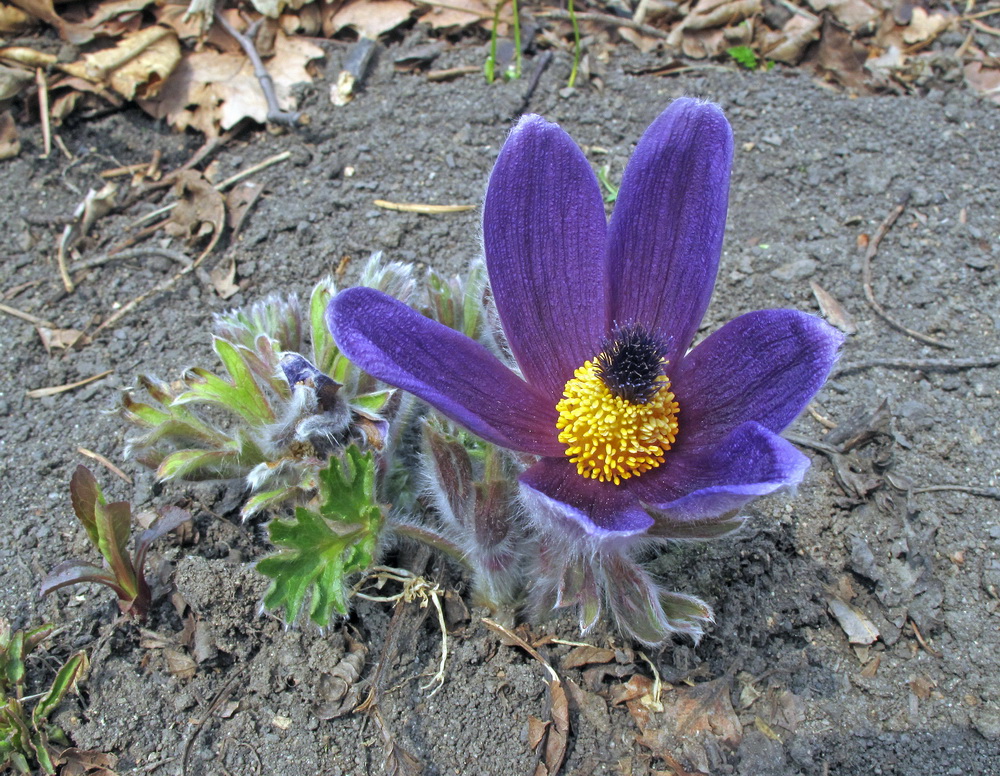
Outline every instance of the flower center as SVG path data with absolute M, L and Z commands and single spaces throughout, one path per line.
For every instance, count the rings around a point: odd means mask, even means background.
M 559 441 L 567 445 L 566 454 L 582 476 L 616 484 L 659 466 L 676 438 L 679 407 L 669 389 L 671 383 L 662 370 L 665 363 L 662 346 L 639 327 L 625 327 L 617 330 L 598 356 L 577 369 L 564 388 L 563 398 L 557 404 Z

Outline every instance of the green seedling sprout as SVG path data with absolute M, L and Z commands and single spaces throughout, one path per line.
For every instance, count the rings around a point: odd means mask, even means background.
M 503 8 L 506 4 L 506 0 L 498 0 L 494 8 L 493 23 L 491 31 L 490 52 L 484 65 L 484 73 L 487 83 L 492 84 L 497 78 L 497 56 L 500 16 Z M 514 61 L 504 74 L 505 80 L 518 79 L 522 76 L 522 57 L 521 36 L 518 0 L 511 0 L 513 18 L 512 22 L 514 43 Z
M 610 181 L 610 164 L 606 164 L 599 168 L 596 174 L 601 185 L 605 190 L 603 198 L 605 203 L 614 203 L 617 199 L 619 187 L 614 184 Z
M 129 556 L 127 549 L 132 523 L 132 509 L 128 502 L 107 502 L 93 474 L 85 466 L 78 466 L 71 480 L 70 491 L 74 512 L 86 531 L 89 540 L 105 559 L 102 568 L 85 561 L 76 559 L 64 561 L 55 567 L 43 581 L 41 588 L 42 596 L 69 585 L 91 582 L 107 586 L 116 593 L 121 611 L 125 614 L 145 619 L 151 604 L 151 591 L 144 572 L 146 556 L 151 543 L 190 519 L 190 513 L 172 506 L 161 508 L 150 526 L 136 538 L 133 556 Z
M 568 88 L 573 88 L 577 77 L 582 51 L 581 38 L 580 31 L 575 9 L 574 0 L 568 0 L 568 13 L 572 26 L 574 37 L 574 47 L 573 62 L 571 72 L 567 84 Z
M 54 629 L 49 625 L 26 632 L 20 630 L 12 632 L 7 621 L 0 619 L 0 769 L 9 768 L 19 774 L 37 773 L 56 774 L 54 755 L 69 744 L 64 732 L 56 726 L 48 722 L 48 718 L 89 666 L 84 652 L 77 652 L 60 668 L 48 690 L 38 695 L 25 696 L 25 659 Z M 54 749 L 52 742 L 60 745 L 60 749 Z

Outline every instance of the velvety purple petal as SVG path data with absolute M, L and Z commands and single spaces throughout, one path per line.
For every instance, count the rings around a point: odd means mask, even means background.
M 668 338 L 667 358 L 672 364 L 689 347 L 709 302 L 717 272 L 727 212 L 733 141 L 731 127 L 718 106 L 684 97 L 673 102 L 645 131 L 624 173 L 608 232 L 609 316 L 611 325 L 639 324 Z
M 680 407 L 679 444 L 697 446 L 712 443 L 745 421 L 754 421 L 778 433 L 795 419 L 824 383 L 836 359 L 838 349 L 844 338 L 837 330 L 816 317 L 795 310 L 766 310 L 746 314 L 731 321 L 710 336 L 683 358 L 676 373 L 671 374 L 672 388 Z
M 673 521 L 696 521 L 724 515 L 742 507 L 752 499 L 799 483 L 809 465 L 809 459 L 787 441 L 757 423 L 749 422 L 738 427 L 716 446 L 698 451 L 678 449 L 669 451 L 664 464 L 628 482 L 629 490 L 651 507 L 658 524 Z M 649 532 L 653 536 L 660 534 L 655 525 Z M 670 534 L 668 524 L 662 533 Z
M 374 289 L 359 287 L 340 292 L 331 302 L 326 313 L 327 323 L 340 349 L 350 360 L 375 377 L 412 393 L 484 439 L 510 449 L 541 455 L 562 454 L 564 447 L 557 439 L 555 407 L 551 400 L 524 382 L 481 345 L 459 333 L 425 317 L 402 303 Z
M 581 476 L 574 464 L 564 457 L 543 459 L 526 470 L 520 477 L 521 485 L 534 492 L 535 496 L 544 498 L 549 511 L 557 511 L 562 517 L 577 524 L 586 534 L 598 538 L 624 537 L 645 532 L 653 521 L 640 506 L 637 499 L 624 488 Z
M 606 220 L 598 180 L 581 150 L 565 131 L 533 114 L 523 117 L 505 142 L 490 178 L 484 206 L 483 223 L 484 248 L 493 295 L 509 345 L 527 381 L 558 397 L 576 368 L 596 356 L 605 335 L 605 250 Z

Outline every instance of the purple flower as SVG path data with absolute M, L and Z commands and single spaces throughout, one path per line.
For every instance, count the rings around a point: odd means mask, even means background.
M 718 106 L 679 98 L 644 133 L 625 172 L 610 224 L 606 219 L 598 181 L 580 149 L 560 127 L 533 115 L 522 117 L 504 145 L 491 176 L 484 205 L 483 230 L 486 260 L 496 307 L 519 374 L 479 344 L 373 289 L 355 288 L 340 293 L 330 304 L 326 319 L 341 350 L 375 377 L 411 392 L 488 442 L 539 458 L 520 475 L 523 498 L 547 534 L 565 534 L 574 558 L 631 546 L 644 539 L 708 538 L 740 525 L 732 513 L 754 498 L 800 482 L 809 460 L 778 434 L 799 414 L 827 377 L 843 337 L 817 318 L 794 310 L 761 310 L 734 319 L 688 352 L 709 302 L 718 268 L 726 216 L 733 143 L 731 128 Z M 557 606 L 569 585 L 564 579 L 553 586 Z

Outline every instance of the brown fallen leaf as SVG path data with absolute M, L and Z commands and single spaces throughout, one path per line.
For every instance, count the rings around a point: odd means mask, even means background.
M 536 750 L 542 742 L 551 723 L 529 714 L 528 723 L 528 733 L 527 737 L 529 746 L 532 750 Z
M 94 38 L 94 31 L 84 24 L 71 23 L 66 21 L 55 12 L 52 0 L 9 0 L 10 3 L 31 16 L 44 22 L 56 28 L 63 39 L 70 43 L 79 45 L 88 42 Z
M 456 31 L 475 24 L 491 24 L 494 13 L 494 7 L 487 4 L 481 0 L 443 0 L 439 2 L 427 0 L 416 0 L 419 6 L 429 6 L 429 12 L 420 17 L 421 23 L 428 23 L 436 30 Z M 511 22 L 510 5 L 505 5 L 501 12 L 501 25 Z
M 856 29 L 878 19 L 881 15 L 881 11 L 873 7 L 863 0 L 805 0 L 810 8 L 817 13 L 827 11 L 841 24 L 851 29 Z
M 810 285 L 822 313 L 832 325 L 849 335 L 856 333 L 857 329 L 856 323 L 853 317 L 834 297 L 815 281 L 810 281 Z
M 825 16 L 820 39 L 815 51 L 808 59 L 814 62 L 820 71 L 824 72 L 843 85 L 851 89 L 859 89 L 863 87 L 865 79 L 863 64 L 868 54 L 861 44 L 856 45 L 853 34 L 831 16 Z
M 118 758 L 113 754 L 92 750 L 83 750 L 73 746 L 62 751 L 58 756 L 57 761 L 62 766 L 59 770 L 60 776 L 116 776 L 113 769 L 117 766 Z
M 847 636 L 850 644 L 868 646 L 879 638 L 879 632 L 876 626 L 860 610 L 836 597 L 832 597 L 828 601 L 829 610 Z
M 767 59 L 794 65 L 801 61 L 809 45 L 819 39 L 822 20 L 818 17 L 807 17 L 800 14 L 794 14 L 780 31 L 765 31 L 760 41 L 760 51 Z
M 214 290 L 221 299 L 226 300 L 232 297 L 241 290 L 240 285 L 235 282 L 236 270 L 236 264 L 235 259 L 230 258 L 227 265 L 220 264 L 212 269 L 208 274 Z
M 733 709 L 730 697 L 732 677 L 727 674 L 715 680 L 690 687 L 679 686 L 662 696 L 663 712 L 656 712 L 638 699 L 629 701 L 627 705 L 640 730 L 638 742 L 660 756 L 680 747 L 686 751 L 695 752 L 702 747 L 701 740 L 709 738 L 731 750 L 737 748 L 742 740 L 743 728 Z
M 357 705 L 359 691 L 358 685 L 364 666 L 368 651 L 364 644 L 348 635 L 345 635 L 347 652 L 329 673 L 325 673 L 320 676 L 317 689 L 317 701 L 313 706 L 313 715 L 322 720 L 330 720 L 348 713 Z
M 36 330 L 48 355 L 52 355 L 52 350 L 63 350 L 90 344 L 90 338 L 81 331 L 73 329 L 61 329 L 38 326 Z
M 227 223 L 232 233 L 232 240 L 235 241 L 241 231 L 246 218 L 253 207 L 264 191 L 263 185 L 254 181 L 243 181 L 236 185 L 226 196 L 226 203 Z
M 5 160 L 15 157 L 20 153 L 21 147 L 15 121 L 9 111 L 3 111 L 0 115 L 0 160 Z
M 615 651 L 611 649 L 589 646 L 574 647 L 561 662 L 561 667 L 565 669 L 576 668 L 586 665 L 610 663 L 616 659 Z
M 380 35 L 394 29 L 408 20 L 416 10 L 413 4 L 406 0 L 352 0 L 335 11 L 323 26 L 324 33 L 331 36 L 349 26 L 362 37 L 374 40 Z
M 20 9 L 0 2 L 0 34 L 9 35 L 18 35 L 28 30 L 37 25 L 37 20 L 33 17 Z
M 956 20 L 953 15 L 937 11 L 931 13 L 919 6 L 915 6 L 912 11 L 912 15 L 909 24 L 902 33 L 903 41 L 910 46 L 929 43 L 949 27 Z
M 241 53 L 226 53 L 206 49 L 185 55 L 174 71 L 153 99 L 138 99 L 138 105 L 156 118 L 164 118 L 176 129 L 194 128 L 214 137 L 247 117 L 264 124 L 268 113 L 268 106 L 250 60 Z M 278 29 L 274 44 L 274 55 L 264 62 L 274 86 L 280 108 L 287 111 L 294 110 L 297 104 L 292 92 L 294 84 L 313 81 L 307 67 L 310 61 L 324 57 L 323 49 L 302 38 L 290 38 Z
M 966 83 L 975 93 L 1000 105 L 1000 67 L 995 66 L 991 67 L 986 65 L 983 61 L 974 61 L 964 65 L 964 75 Z
M 17 96 L 34 81 L 34 77 L 32 73 L 21 69 L 13 68 L 0 65 L 0 101 L 4 101 L 12 99 Z
M 167 27 L 152 25 L 125 36 L 113 47 L 87 54 L 79 61 L 62 67 L 67 73 L 98 83 L 106 84 L 128 100 L 154 97 L 181 60 L 180 44 L 174 32 Z
M 179 679 L 190 679 L 194 677 L 196 673 L 196 664 L 193 658 L 181 650 L 173 647 L 167 647 L 163 649 L 168 672 Z
M 177 206 L 172 210 L 170 218 L 164 228 L 167 233 L 184 240 L 189 243 L 194 243 L 206 235 L 220 235 L 225 223 L 225 205 L 223 195 L 206 180 L 200 172 L 193 170 L 187 170 L 179 174 L 174 190 L 178 198 Z

